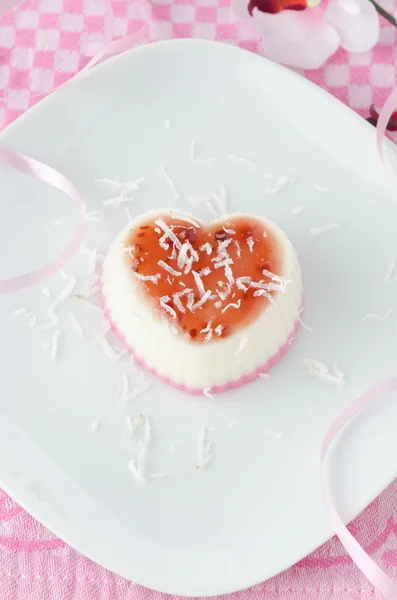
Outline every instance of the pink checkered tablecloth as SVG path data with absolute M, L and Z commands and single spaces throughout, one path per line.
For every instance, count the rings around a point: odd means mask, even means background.
M 104 6 L 102 0 L 28 0 L 17 10 L 0 19 L 0 129 L 7 125 L 54 87 L 67 80 L 88 62 L 87 49 L 92 42 L 100 42 L 103 38 Z M 167 596 L 144 589 L 113 574 L 82 556 L 53 535 L 31 517 L 0 490 L 0 600 L 114 600 L 143 599 L 166 600 Z M 355 567 L 337 539 L 332 540 L 284 573 L 256 587 L 227 598 L 249 600 L 380 600 L 380 596 Z M 396 29 L 383 20 L 380 41 L 374 51 L 354 55 L 340 50 L 320 69 L 301 73 L 366 117 L 371 103 L 381 106 L 388 94 L 396 84 Z M 259 52 L 259 38 L 254 28 L 236 21 L 231 11 L 230 0 L 150 0 L 151 17 L 148 30 L 148 41 L 177 37 L 194 37 L 221 41 L 237 45 L 255 52 Z M 350 529 L 371 556 L 391 577 L 397 569 L 397 480 L 351 524 Z M 116 36 L 123 36 L 140 28 L 140 11 L 135 0 L 114 0 L 113 5 L 116 18 Z M 382 5 L 390 11 L 394 10 L 394 0 L 384 0 Z

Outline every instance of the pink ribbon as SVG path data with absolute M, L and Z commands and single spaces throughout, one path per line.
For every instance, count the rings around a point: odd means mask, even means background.
M 376 385 L 368 391 L 362 394 L 339 415 L 332 423 L 323 440 L 321 451 L 321 484 L 324 501 L 333 528 L 349 555 L 370 582 L 384 595 L 387 600 L 397 600 L 397 584 L 380 569 L 364 550 L 347 529 L 331 501 L 328 495 L 323 466 L 324 460 L 330 446 L 336 436 L 351 419 L 370 404 L 379 400 L 388 393 L 397 390 L 397 376 Z
M 10 166 L 21 172 L 32 175 L 38 179 L 57 188 L 69 196 L 77 205 L 79 209 L 79 218 L 76 230 L 71 240 L 64 251 L 53 261 L 49 264 L 35 271 L 0 281 L 0 294 L 19 290 L 37 283 L 47 278 L 54 273 L 62 268 L 72 257 L 79 248 L 83 240 L 84 234 L 84 204 L 77 190 L 71 182 L 53 168 L 34 159 L 18 153 L 0 147 L 0 163 Z
M 32 158 L 0 147 L 0 163 L 11 167 L 21 172 L 29 174 L 46 183 L 55 187 L 65 193 L 77 204 L 79 211 L 79 218 L 75 233 L 64 251 L 53 261 L 47 265 L 35 271 L 0 281 L 0 294 L 16 291 L 30 286 L 44 280 L 67 264 L 79 248 L 83 240 L 84 232 L 84 204 L 78 192 L 72 183 L 61 174 L 51 167 Z M 112 41 L 115 23 L 115 19 L 110 0 L 105 0 L 104 43 L 102 47 L 80 72 L 86 71 L 105 58 L 125 51 L 131 48 L 145 36 L 148 18 L 148 12 L 146 4 L 141 0 L 140 3 L 146 22 L 137 32 L 119 40 Z M 7 12 L 19 6 L 24 0 L 0 0 L 0 18 Z

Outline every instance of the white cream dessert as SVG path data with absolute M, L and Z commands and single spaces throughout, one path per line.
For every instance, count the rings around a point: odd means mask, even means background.
M 116 331 L 139 361 L 160 378 L 188 392 L 220 391 L 243 384 L 268 371 L 290 344 L 297 325 L 302 299 L 301 271 L 295 250 L 283 231 L 266 218 L 247 214 L 233 214 L 205 224 L 189 214 L 178 210 L 163 209 L 139 215 L 121 231 L 111 246 L 105 261 L 102 276 L 102 293 L 107 315 Z

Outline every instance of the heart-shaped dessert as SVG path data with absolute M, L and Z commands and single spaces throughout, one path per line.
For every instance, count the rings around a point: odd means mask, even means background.
M 252 215 L 234 214 L 206 224 L 181 211 L 164 209 L 140 215 L 122 230 L 111 247 L 105 261 L 102 277 L 102 291 L 106 313 L 118 335 L 125 341 L 137 360 L 162 379 L 191 393 L 202 393 L 205 389 L 220 391 L 243 384 L 268 371 L 288 347 L 298 322 L 302 293 L 301 272 L 295 250 L 285 234 L 272 221 Z

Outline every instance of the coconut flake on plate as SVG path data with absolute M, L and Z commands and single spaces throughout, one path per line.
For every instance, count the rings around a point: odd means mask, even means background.
M 95 183 L 103 183 L 109 185 L 115 189 L 119 189 L 123 194 L 132 193 L 139 190 L 141 184 L 145 181 L 145 177 L 142 176 L 131 182 L 123 182 L 116 180 L 105 178 L 95 180 Z
M 149 380 L 148 380 L 146 381 L 145 381 L 140 385 L 134 388 L 130 391 L 122 398 L 124 402 L 128 402 L 135 399 L 136 398 L 140 395 L 144 393 L 149 389 L 151 384 Z
M 258 373 L 258 378 L 263 379 L 269 379 L 271 377 L 270 374 L 266 373 Z
M 202 424 L 199 431 L 196 448 L 196 469 L 201 470 L 213 459 L 213 455 L 210 455 L 209 452 L 211 446 L 211 442 L 206 442 L 206 438 L 207 432 L 214 431 L 214 428 L 206 425 Z
M 297 180 L 296 178 L 289 176 L 274 176 L 274 180 L 270 187 L 265 190 L 265 194 L 269 195 L 273 195 L 279 192 L 291 184 L 296 182 Z
M 16 309 L 13 311 L 15 316 L 27 316 L 25 315 L 29 312 L 27 308 L 26 307 L 22 307 L 17 309 Z
M 126 431 L 126 436 L 125 436 L 127 440 L 131 438 L 135 431 L 144 420 L 144 418 L 142 414 L 137 414 L 139 415 L 131 416 L 126 416 L 124 420 L 124 423 Z
M 55 325 L 59 325 L 60 321 L 58 315 L 56 314 L 54 309 L 63 302 L 71 296 L 74 289 L 76 285 L 76 278 L 73 276 L 69 278 L 67 285 L 63 289 L 58 296 L 51 304 L 48 310 L 48 315 L 50 319 Z
M 290 436 L 288 434 L 282 431 L 275 431 L 267 429 L 264 429 L 264 433 L 276 439 L 286 439 Z
M 128 469 L 135 477 L 138 481 L 142 482 L 146 481 L 146 477 L 145 473 L 147 456 L 151 440 L 151 427 L 150 422 L 146 414 L 142 414 L 142 418 L 144 422 L 144 436 L 138 441 L 139 452 L 138 456 L 137 461 L 131 459 L 128 464 Z
M 387 321 L 391 315 L 393 311 L 390 307 L 385 313 L 386 314 L 382 315 L 375 313 L 370 313 L 365 315 L 362 320 L 364 321 L 370 319 L 375 319 L 379 320 L 383 322 Z
M 252 168 L 259 170 L 259 169 L 258 165 L 251 160 L 245 157 L 232 154 L 227 155 L 227 159 L 233 162 L 243 164 Z
M 159 175 L 165 180 L 169 187 L 174 197 L 174 201 L 175 203 L 179 202 L 180 198 L 180 195 L 176 188 L 176 187 L 172 179 L 167 171 L 163 165 L 161 165 L 159 169 Z
M 100 424 L 100 420 L 98 419 L 94 419 L 91 424 L 91 430 L 93 433 L 98 431 Z
M 298 206 L 293 209 L 292 208 L 291 214 L 294 215 L 300 214 L 302 212 L 306 210 L 306 208 L 301 206 Z
M 209 387 L 203 389 L 203 395 L 207 398 L 213 400 L 214 398 L 214 397 L 210 392 L 211 388 Z
M 96 210 L 88 212 L 88 214 L 86 211 L 85 216 L 86 220 L 94 222 L 99 222 L 104 220 L 105 218 L 105 212 L 102 208 L 101 210 Z
M 395 260 L 392 260 L 389 265 L 386 271 L 386 273 L 384 277 L 384 282 L 389 282 L 393 275 L 395 270 L 396 264 Z
M 225 306 L 222 310 L 222 314 L 227 310 L 230 308 L 232 308 L 239 309 L 241 305 L 241 299 L 239 299 L 237 303 L 230 303 Z
M 48 288 L 43 288 L 42 291 L 43 295 L 48 299 L 52 298 L 51 297 L 51 294 Z
M 340 228 L 340 224 L 336 222 L 334 222 L 327 225 L 323 226 L 312 227 L 310 230 L 310 235 L 311 237 L 315 237 L 319 235 L 327 232 L 331 230 L 336 228 Z
M 122 356 L 126 354 L 126 350 L 117 351 L 108 341 L 105 336 L 101 341 L 100 344 L 103 351 L 105 355 L 113 361 L 118 361 Z
M 50 352 L 50 359 L 53 361 L 57 360 L 56 359 L 58 354 L 59 340 L 61 332 L 61 330 L 57 329 L 53 334 L 51 341 Z
M 305 359 L 304 362 L 305 370 L 310 374 L 318 378 L 335 384 L 342 388 L 345 384 L 344 373 L 340 370 L 337 363 L 333 363 L 332 370 L 331 372 L 327 366 L 316 359 Z

